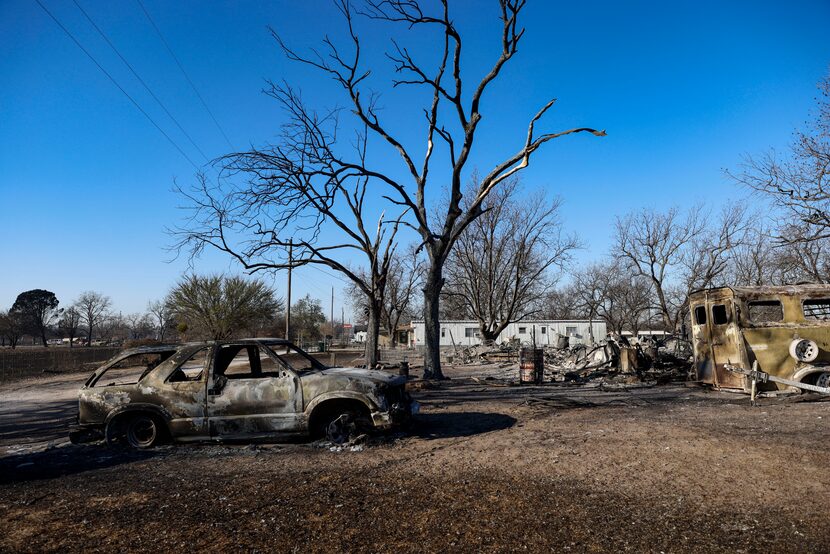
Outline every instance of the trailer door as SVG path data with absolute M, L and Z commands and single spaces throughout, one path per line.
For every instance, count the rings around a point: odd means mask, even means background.
M 705 303 L 691 305 L 692 332 L 695 366 L 697 378 L 700 381 L 707 384 L 715 384 L 710 343 L 710 330 L 708 325 L 707 308 Z
M 724 367 L 728 363 L 740 366 L 744 365 L 742 346 L 741 342 L 742 338 L 735 316 L 733 302 L 729 299 L 714 299 L 708 301 L 710 321 L 710 343 L 715 374 L 716 383 L 719 387 L 737 389 L 744 389 L 744 379 L 743 375 L 729 371 Z

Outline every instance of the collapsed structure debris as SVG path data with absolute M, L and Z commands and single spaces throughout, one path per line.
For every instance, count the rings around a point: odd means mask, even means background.
M 519 341 L 511 341 L 498 344 L 486 344 L 454 349 L 454 353 L 448 356 L 448 361 L 463 364 L 497 363 L 506 370 L 519 364 L 519 383 L 558 382 L 586 382 L 600 378 L 619 377 L 624 380 L 641 382 L 645 381 L 664 382 L 675 380 L 686 380 L 690 374 L 692 358 L 692 348 L 690 343 L 678 337 L 670 336 L 659 339 L 644 337 L 630 340 L 622 335 L 608 335 L 605 339 L 593 345 L 581 344 L 570 345 L 567 336 L 560 336 L 554 344 L 538 348 L 523 348 Z M 539 374 L 535 373 L 536 351 L 540 352 L 543 358 L 543 371 Z
M 628 380 L 667 382 L 673 380 L 681 380 L 686 378 L 691 360 L 691 349 L 684 340 L 674 337 L 660 341 L 649 338 L 643 338 L 632 341 L 621 335 L 609 335 L 606 339 L 591 347 L 581 344 L 572 347 L 558 348 L 549 347 L 545 349 L 545 357 L 546 377 L 552 381 L 589 381 L 598 377 L 619 376 Z

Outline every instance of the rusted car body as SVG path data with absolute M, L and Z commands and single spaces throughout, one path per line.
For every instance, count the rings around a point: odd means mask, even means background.
M 406 422 L 418 407 L 405 390 L 406 378 L 379 371 L 350 368 L 328 368 L 289 342 L 277 339 L 247 339 L 224 342 L 196 343 L 170 347 L 158 346 L 137 348 L 123 352 L 96 370 L 79 392 L 78 422 L 72 431 L 74 437 L 104 434 L 108 440 L 123 440 L 136 447 L 149 447 L 164 438 L 180 441 L 269 438 L 284 434 L 311 433 L 340 441 L 357 425 L 385 428 Z
M 699 381 L 721 388 L 750 391 L 750 383 L 745 375 L 728 370 L 725 366 L 729 365 L 749 370 L 756 362 L 758 370 L 781 378 L 825 387 L 830 385 L 830 285 L 802 285 L 749 287 L 723 287 L 696 291 L 690 295 L 690 306 L 695 367 Z M 770 382 L 764 385 L 769 389 L 786 386 Z

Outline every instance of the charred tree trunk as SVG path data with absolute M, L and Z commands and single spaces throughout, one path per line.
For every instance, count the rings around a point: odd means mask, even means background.
M 500 332 L 495 332 L 485 328 L 479 327 L 483 343 L 486 344 L 494 343 L 499 336 Z
M 379 359 L 379 335 L 381 314 L 380 307 L 377 303 L 370 302 L 368 307 L 367 330 L 367 336 L 365 350 L 366 364 L 367 368 L 372 369 L 377 366 Z
M 589 314 L 589 321 L 588 319 L 589 326 L 588 330 L 589 334 L 589 341 L 592 347 L 595 343 L 596 343 L 593 331 L 593 323 L 594 315 L 593 311 L 590 311 Z
M 444 379 L 440 364 L 440 326 L 439 309 L 440 293 L 444 283 L 441 266 L 434 261 L 428 273 L 423 287 L 424 297 L 425 346 L 424 359 L 424 379 Z

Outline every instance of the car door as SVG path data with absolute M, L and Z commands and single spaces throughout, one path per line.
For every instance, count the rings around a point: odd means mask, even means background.
M 169 430 L 173 436 L 181 440 L 207 438 L 208 434 L 206 399 L 207 377 L 213 350 L 209 345 L 191 352 L 184 353 L 183 359 L 172 359 L 168 363 L 175 366 L 164 381 L 163 394 L 159 394 L 159 400 L 163 407 L 170 415 Z
M 215 438 L 247 438 L 262 437 L 299 430 L 299 414 L 296 408 L 299 385 L 299 379 L 295 373 L 282 365 L 264 349 L 255 343 L 223 345 L 217 348 L 214 358 L 211 384 L 208 389 L 207 410 L 211 436 Z

